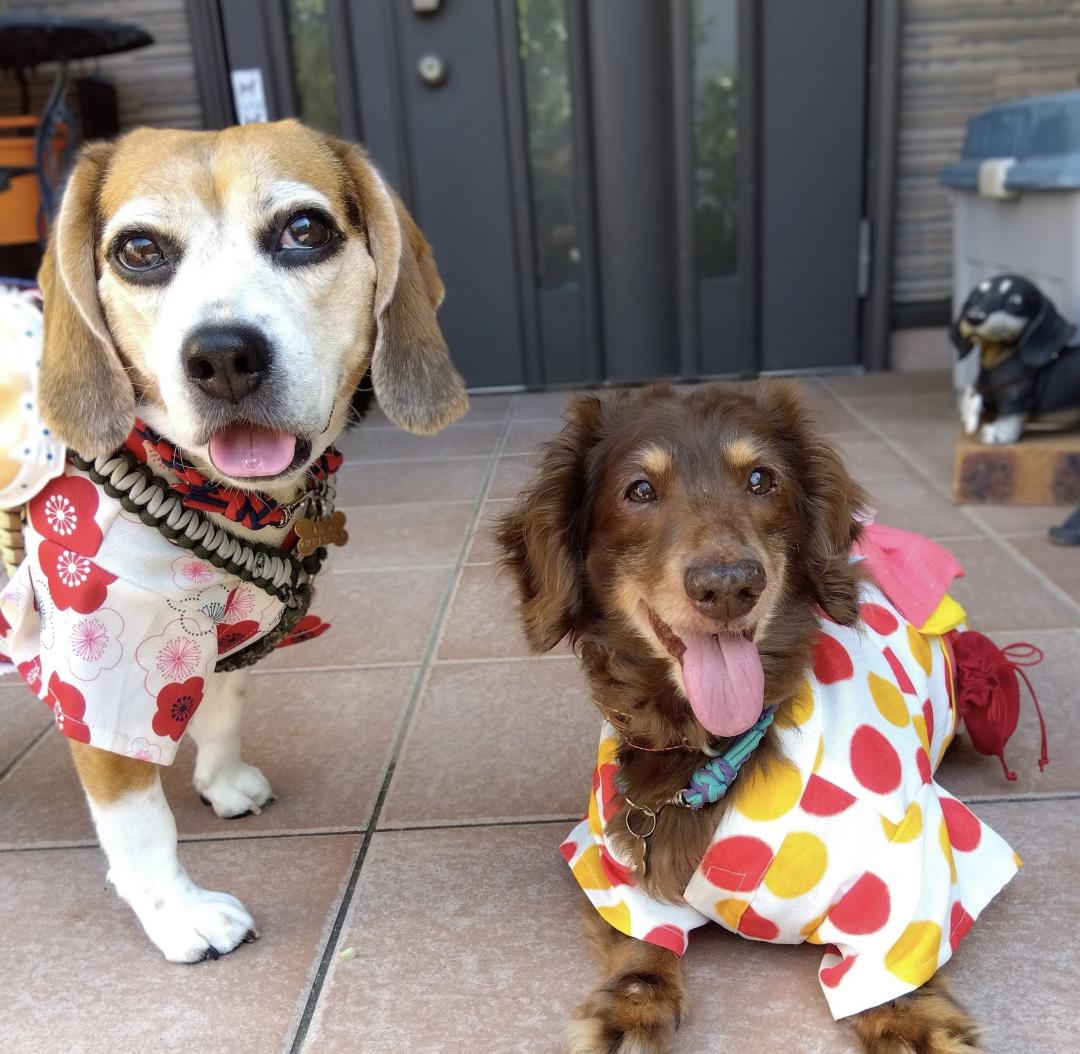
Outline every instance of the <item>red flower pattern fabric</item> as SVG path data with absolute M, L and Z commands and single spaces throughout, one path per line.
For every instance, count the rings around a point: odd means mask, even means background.
M 175 741 L 179 741 L 202 699 L 204 684 L 202 677 L 193 677 L 182 683 L 170 683 L 159 692 L 157 698 L 157 711 L 152 720 L 153 731 L 159 736 L 166 736 Z
M 62 681 L 54 672 L 49 678 L 47 701 L 53 710 L 57 727 L 66 737 L 84 743 L 90 743 L 90 730 L 83 720 L 86 709 L 86 702 L 79 689 Z

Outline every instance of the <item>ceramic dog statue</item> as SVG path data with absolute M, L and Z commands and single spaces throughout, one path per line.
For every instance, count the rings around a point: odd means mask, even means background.
M 1014 274 L 1003 274 L 980 282 L 970 293 L 949 333 L 962 360 L 977 350 L 980 368 L 974 386 L 968 387 L 961 397 L 961 416 L 966 434 L 978 434 L 983 443 L 1004 444 L 1018 441 L 1029 422 L 1073 409 L 1080 415 L 1080 346 L 1071 343 L 1077 327 L 1060 317 L 1052 302 L 1031 281 Z

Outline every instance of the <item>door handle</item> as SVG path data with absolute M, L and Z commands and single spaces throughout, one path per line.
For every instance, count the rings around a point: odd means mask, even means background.
M 446 62 L 438 55 L 430 53 L 424 55 L 418 60 L 417 69 L 420 78 L 427 87 L 434 89 L 442 86 L 448 78 L 448 67 Z
M 441 6 L 441 0 L 412 0 L 412 9 L 415 15 L 430 15 L 437 14 Z

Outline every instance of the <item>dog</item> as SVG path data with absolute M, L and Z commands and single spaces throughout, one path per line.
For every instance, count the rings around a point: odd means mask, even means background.
M 561 848 L 593 906 L 588 926 L 604 978 L 577 1010 L 566 1037 L 573 1054 L 659 1054 L 670 1049 L 687 1004 L 680 961 L 690 929 L 711 920 L 753 939 L 827 945 L 820 978 L 835 1017 L 849 1018 L 866 1051 L 959 1054 L 977 1051 L 977 1027 L 934 976 L 982 909 L 1020 866 L 1011 849 L 932 779 L 956 725 L 949 638 L 965 616 L 946 588 L 961 570 L 948 553 L 922 538 L 865 523 L 867 500 L 791 385 L 771 381 L 741 392 L 711 384 L 683 397 L 665 385 L 573 402 L 563 430 L 544 450 L 535 476 L 495 533 L 519 594 L 521 619 L 531 647 L 542 653 L 568 638 L 578 653 L 604 723 L 588 813 Z
M 949 333 L 962 363 L 974 351 L 978 351 L 978 374 L 974 384 L 965 388 L 960 399 L 961 417 L 966 434 L 977 434 L 985 444 L 1004 444 L 1018 441 L 1029 421 L 1064 411 L 1077 411 L 1080 406 L 1080 348 L 1069 344 L 1077 328 L 1060 317 L 1051 301 L 1030 281 L 1013 273 L 984 280 L 971 291 Z
M 53 712 L 70 745 L 114 885 L 166 959 L 187 963 L 223 955 L 255 934 L 252 918 L 236 898 L 197 887 L 178 861 L 176 825 L 162 792 L 157 764 L 168 762 L 188 727 L 198 747 L 194 787 L 220 817 L 257 812 L 274 799 L 266 777 L 241 759 L 240 723 L 247 666 L 276 644 L 298 642 L 326 628 L 314 615 L 302 619 L 326 542 L 345 540 L 332 504 L 333 443 L 348 422 L 350 401 L 366 372 L 385 414 L 400 427 L 429 435 L 463 414 L 468 400 L 435 318 L 444 290 L 430 248 L 405 209 L 358 147 L 286 120 L 206 132 L 142 130 L 84 148 L 67 184 L 41 272 L 44 332 L 37 392 L 42 433 L 60 437 L 69 450 L 68 464 L 27 506 L 27 555 L 0 600 L 0 649 Z

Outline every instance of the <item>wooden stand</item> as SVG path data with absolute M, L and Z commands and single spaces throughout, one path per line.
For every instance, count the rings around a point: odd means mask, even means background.
M 961 434 L 957 441 L 953 479 L 953 497 L 957 503 L 989 503 L 1023 505 L 1075 505 L 1080 503 L 1080 431 L 1029 433 L 1017 444 L 996 446 L 982 443 L 975 437 Z

